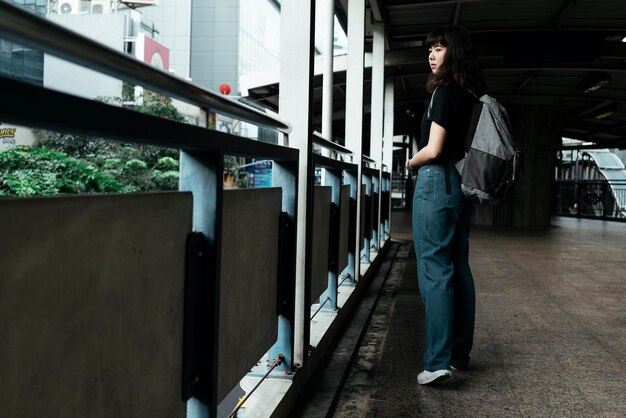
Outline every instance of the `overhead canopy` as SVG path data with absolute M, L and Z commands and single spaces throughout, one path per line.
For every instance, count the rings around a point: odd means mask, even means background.
M 621 41 L 626 37 L 626 3 L 622 0 L 443 0 L 436 1 L 401 0 L 368 0 L 371 21 L 384 20 L 388 48 L 386 54 L 386 74 L 395 76 L 395 134 L 413 134 L 428 95 L 424 87 L 430 70 L 427 61 L 427 48 L 423 45 L 428 33 L 437 27 L 459 23 L 470 31 L 490 93 L 506 105 L 559 106 L 567 108 L 569 117 L 563 136 L 594 142 L 600 147 L 626 148 L 626 43 Z M 333 135 L 341 139 L 344 131 L 345 73 L 335 74 L 334 105 L 335 110 Z M 250 89 L 250 96 L 271 107 L 276 105 L 277 85 Z M 347 0 L 336 0 L 336 13 L 342 25 L 346 26 Z M 315 82 L 316 114 L 321 114 L 321 76 Z M 370 85 L 368 78 L 365 83 L 365 104 L 370 102 Z M 364 138 L 368 138 L 369 118 L 364 118 Z M 371 71 L 365 71 L 365 77 L 369 78 Z

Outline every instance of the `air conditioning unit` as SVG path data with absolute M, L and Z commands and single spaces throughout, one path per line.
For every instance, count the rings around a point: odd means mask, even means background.
M 136 9 L 137 8 L 147 6 L 155 6 L 159 4 L 159 0 L 120 0 L 120 6 L 124 8 Z
M 108 14 L 114 11 L 114 4 L 112 0 L 91 0 L 91 14 Z
M 79 14 L 81 11 L 81 4 L 80 0 L 60 0 L 58 4 L 58 14 Z
M 130 6 L 136 6 L 134 7 L 141 6 L 156 6 L 159 4 L 159 0 L 120 0 L 122 4 L 123 3 Z

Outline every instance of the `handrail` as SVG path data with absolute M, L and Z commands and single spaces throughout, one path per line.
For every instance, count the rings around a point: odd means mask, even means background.
M 313 160 L 316 167 L 324 168 L 334 170 L 344 170 L 348 171 L 352 170 L 356 171 L 358 167 L 356 164 L 342 161 L 316 154 L 313 155 Z
M 318 132 L 313 132 L 313 141 L 314 143 L 330 150 L 344 154 L 351 155 L 354 153 L 347 148 L 346 148 L 336 143 L 331 141 L 323 136 Z
M 244 121 L 260 125 L 286 133 L 291 131 L 290 124 L 269 113 L 265 113 L 223 96 L 180 78 L 176 77 L 97 42 L 4 1 L 0 1 L 0 37 L 101 72 L 145 87 L 156 92 L 194 104 L 208 108 Z
M 225 154 L 267 159 L 278 161 L 297 161 L 299 153 L 298 149 L 253 140 L 215 130 L 211 130 L 195 125 L 183 123 L 121 107 L 60 92 L 32 84 L 0 76 L 0 91 L 4 100 L 0 100 L 0 121 L 35 128 L 47 129 L 137 143 L 149 144 L 173 148 L 193 152 L 197 151 L 220 152 Z
M 362 156 L 363 160 L 369 163 L 376 163 L 376 161 L 372 158 L 364 154 Z

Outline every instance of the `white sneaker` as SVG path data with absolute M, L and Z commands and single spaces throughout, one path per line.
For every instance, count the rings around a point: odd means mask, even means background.
M 432 384 L 440 382 L 451 377 L 451 371 L 446 369 L 443 369 L 431 372 L 425 370 L 418 374 L 417 379 L 419 384 L 424 385 Z

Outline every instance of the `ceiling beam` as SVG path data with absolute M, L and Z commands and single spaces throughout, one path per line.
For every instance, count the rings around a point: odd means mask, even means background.
M 405 78 L 402 76 L 399 77 L 402 90 L 403 93 L 407 93 L 408 91 L 408 90 Z
M 516 89 L 517 92 L 520 93 L 524 90 L 528 83 L 538 76 L 540 72 L 538 71 L 529 71 L 527 74 L 517 86 Z
M 626 139 L 623 139 L 609 142 L 604 140 L 597 141 L 596 139 L 590 138 L 584 137 L 586 138 L 570 138 L 573 139 L 577 139 L 582 140 L 586 142 L 594 142 L 594 144 L 582 145 L 572 145 L 562 146 L 561 150 L 582 150 L 589 149 L 591 150 L 603 148 L 616 148 L 623 149 L 626 145 Z
M 573 121 L 590 115 L 596 114 L 601 110 L 605 108 L 613 105 L 617 103 L 616 102 L 612 100 L 605 100 L 596 105 L 578 114 L 571 117 L 569 121 Z
M 462 2 L 460 1 L 459 0 L 456 4 L 454 17 L 453 20 L 453 25 L 458 25 L 460 14 L 462 6 Z
M 382 22 L 383 19 L 380 6 L 379 4 L 379 0 L 369 0 L 369 3 L 372 14 L 372 16 L 376 22 Z
M 499 63 L 490 67 L 501 70 L 537 70 L 584 71 L 604 71 L 625 74 L 626 68 L 623 64 L 623 57 L 626 57 L 626 42 L 605 42 L 597 41 L 597 52 L 594 51 L 595 56 L 600 58 L 599 62 L 575 63 L 565 62 L 561 64 L 552 62 L 525 64 L 509 64 Z M 422 46 L 388 50 L 384 58 L 386 67 L 416 65 L 424 65 L 424 71 L 428 73 L 427 58 L 427 48 Z M 489 58 L 498 58 L 502 59 L 511 54 L 510 45 L 505 42 L 493 41 L 478 41 L 474 43 L 474 48 L 478 55 L 479 60 Z M 483 69 L 491 68 L 486 66 L 481 62 Z M 408 69 L 408 71 L 415 71 L 415 69 Z
M 412 24 L 410 25 L 394 25 L 393 28 L 403 30 L 408 33 L 404 34 L 396 34 L 391 36 L 391 41 L 409 41 L 422 40 L 435 28 L 427 25 L 419 25 L 423 30 L 417 29 L 418 25 Z M 511 28 L 503 27 L 502 28 L 488 29 L 483 30 L 477 29 L 469 31 L 471 35 L 487 34 L 500 33 L 498 34 L 515 33 L 529 33 L 545 32 L 544 27 Z M 570 32 L 576 32 L 585 33 L 594 32 L 611 36 L 615 36 L 626 35 L 626 26 L 605 27 L 589 26 L 567 30 Z
M 401 2 L 397 2 L 393 4 L 387 4 L 385 9 L 397 10 L 401 10 L 409 8 L 415 9 L 420 8 L 429 8 L 437 6 L 448 5 L 454 5 L 460 3 L 475 3 L 489 1 L 495 1 L 493 0 L 440 0 L 417 2 L 414 0 L 406 0 Z
M 577 4 L 579 0 L 566 0 L 557 14 L 553 20 L 555 29 L 559 29 L 571 11 Z

